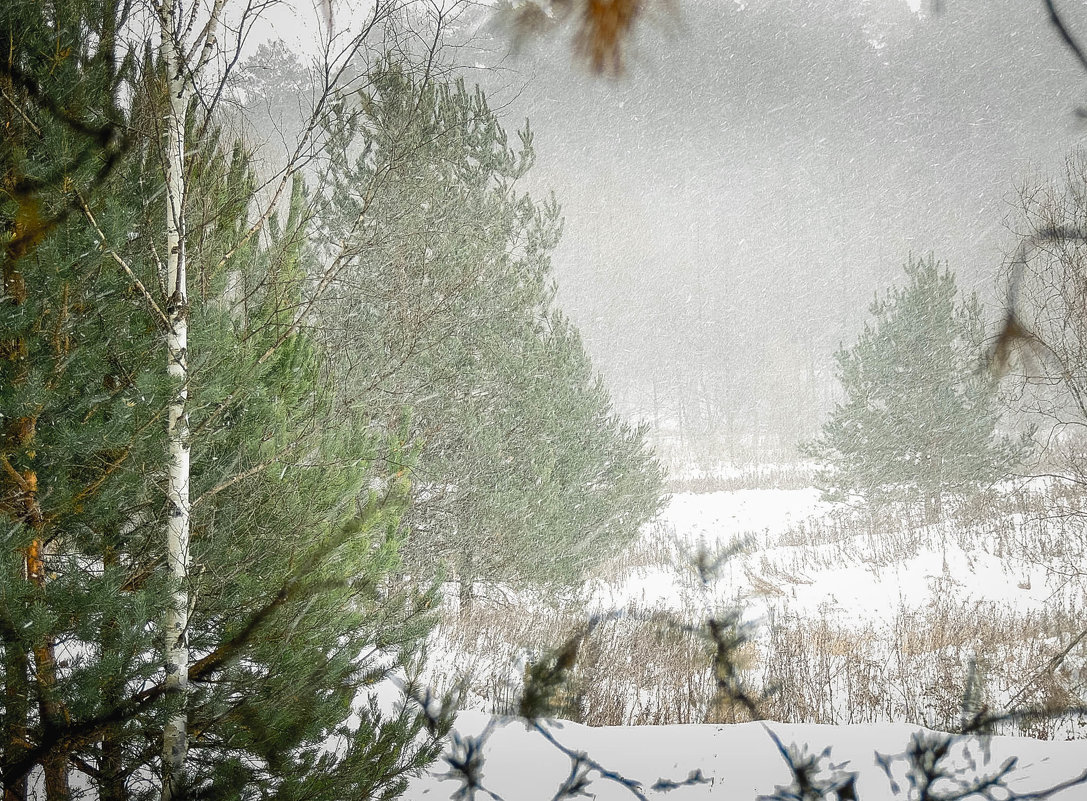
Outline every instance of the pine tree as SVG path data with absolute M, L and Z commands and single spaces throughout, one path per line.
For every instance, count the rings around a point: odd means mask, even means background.
M 396 429 L 408 413 L 408 439 L 418 451 L 409 556 L 417 567 L 444 561 L 457 574 L 466 601 L 475 578 L 546 584 L 575 583 L 585 570 L 629 541 L 661 503 L 661 475 L 640 430 L 619 421 L 572 325 L 555 311 L 550 256 L 562 231 L 559 210 L 553 199 L 538 204 L 515 188 L 533 162 L 532 136 L 527 124 L 514 147 L 479 89 L 412 76 L 402 65 L 388 61 L 370 74 L 369 84 L 330 126 L 333 184 L 328 196 L 329 240 L 354 242 L 357 255 L 345 264 L 336 288 L 341 301 L 334 317 L 322 320 L 324 340 L 345 357 L 339 367 L 346 394 L 367 406 L 388 429 Z
M 183 245 L 193 283 L 182 312 L 191 324 L 184 384 L 186 413 L 192 414 L 188 569 L 182 579 L 168 569 L 169 551 L 161 533 L 170 508 L 167 419 L 179 386 L 163 371 L 169 285 L 161 271 L 168 196 L 159 163 L 155 121 L 162 119 L 161 73 L 150 57 L 141 63 L 112 49 L 125 4 L 81 2 L 6 5 L 0 20 L 5 55 L 0 220 L 6 240 L 0 308 L 0 631 L 4 709 L 0 765 L 6 797 L 23 797 L 29 771 L 42 766 L 49 799 L 67 798 L 69 774 L 80 770 L 102 798 L 132 798 L 158 777 L 167 793 L 299 798 L 392 797 L 403 785 L 403 776 L 435 758 L 440 734 L 408 703 L 389 714 L 356 700 L 391 671 L 406 669 L 433 602 L 428 591 L 393 590 L 385 577 L 397 567 L 407 487 L 373 466 L 380 443 L 359 419 L 329 417 L 335 404 L 323 380 L 327 355 L 295 322 L 307 274 L 309 214 L 300 182 L 283 225 L 272 219 L 265 239 L 248 238 L 254 184 L 246 152 L 187 122 L 189 148 Z M 177 692 L 163 676 L 164 620 L 184 594 L 187 691 Z M 163 729 L 180 721 L 185 734 L 183 776 L 162 762 Z
M 154 676 L 152 639 L 145 634 L 146 610 L 162 599 L 160 582 L 130 583 L 124 558 L 139 560 L 144 541 L 136 512 L 148 498 L 150 465 L 161 463 L 162 429 L 154 414 L 161 407 L 163 386 L 144 371 L 161 333 L 147 316 L 130 277 L 100 249 L 100 234 L 120 243 L 117 257 L 137 266 L 125 225 L 141 211 L 120 187 L 138 180 L 130 161 L 124 163 L 119 131 L 126 119 L 116 100 L 121 86 L 132 80 L 132 60 L 115 51 L 116 32 L 124 21 L 117 3 L 8 4 L 0 19 L 0 38 L 4 53 L 2 125 L 0 221 L 6 243 L 0 313 L 0 507 L 3 535 L 2 559 L 5 728 L 2 745 L 5 795 L 22 797 L 27 771 L 14 769 L 43 744 L 63 739 L 75 721 L 126 695 L 128 681 L 138 685 Z M 49 799 L 68 797 L 69 753 L 49 747 L 40 754 Z M 119 725 L 101 731 L 103 796 L 113 783 L 115 759 L 127 735 Z M 94 226 L 81 210 L 94 208 Z
M 197 656 L 188 716 L 192 753 L 186 768 L 192 784 L 213 798 L 242 792 L 292 798 L 392 797 L 403 785 L 405 775 L 437 757 L 437 732 L 426 736 L 423 717 L 406 705 L 387 718 L 375 708 L 353 704 L 362 687 L 374 685 L 395 669 L 408 669 L 415 647 L 430 628 L 431 593 L 406 587 L 393 592 L 386 575 L 398 568 L 408 487 L 404 479 L 382 475 L 373 468 L 379 444 L 360 418 L 333 418 L 334 399 L 323 378 L 325 358 L 316 340 L 293 325 L 307 279 L 308 200 L 300 180 L 296 180 L 286 221 L 270 218 L 267 245 L 234 249 L 222 269 L 206 275 L 197 265 L 221 265 L 223 244 L 236 242 L 246 223 L 253 182 L 244 150 L 227 153 L 209 146 L 210 160 L 195 162 L 190 186 L 207 207 L 191 206 L 189 219 L 213 222 L 216 233 L 188 243 L 194 283 L 189 389 L 193 414 L 192 509 L 192 565 L 189 645 Z M 244 633 L 243 645 L 211 675 L 200 674 L 208 659 Z M 345 753 L 340 760 L 323 752 L 334 735 Z M 299 694 L 300 683 L 314 692 Z
M 506 349 L 491 367 L 506 371 L 496 383 L 502 396 L 467 397 L 459 406 L 451 405 L 446 447 L 434 453 L 431 469 L 452 477 L 464 475 L 468 479 L 451 494 L 452 513 L 439 509 L 437 518 L 457 534 L 442 545 L 463 582 L 495 576 L 514 583 L 568 586 L 577 584 L 586 571 L 621 551 L 645 521 L 658 510 L 661 480 L 645 444 L 642 429 L 626 424 L 612 410 L 609 394 L 592 367 L 575 328 L 561 313 L 553 310 L 538 330 L 506 339 Z
M 923 502 L 929 520 L 938 516 L 945 492 L 967 493 L 1004 476 L 1027 453 L 1029 434 L 1014 438 L 999 434 L 1000 412 L 992 381 L 980 368 L 985 327 L 982 310 L 975 295 L 959 300 L 954 275 L 930 256 L 926 259 L 909 259 L 905 267 L 907 282 L 905 288 L 893 288 L 870 306 L 873 317 L 853 346 L 835 354 L 844 396 L 818 438 L 805 449 L 830 465 L 822 479 L 832 488 L 831 497 L 859 496 L 874 504 L 897 498 Z

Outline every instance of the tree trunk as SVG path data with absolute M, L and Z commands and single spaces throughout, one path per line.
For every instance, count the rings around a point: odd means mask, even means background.
M 470 549 L 466 548 L 462 552 L 458 571 L 459 591 L 459 613 L 463 615 L 468 612 L 472 605 L 473 597 L 474 563 L 473 555 Z
M 187 636 L 189 598 L 187 584 L 189 561 L 190 506 L 189 496 L 190 452 L 187 400 L 187 290 L 184 213 L 185 191 L 184 159 L 185 115 L 189 95 L 187 77 L 178 51 L 176 6 L 166 3 L 160 18 L 162 55 L 167 69 L 169 105 L 165 121 L 165 148 L 167 267 L 167 288 L 170 293 L 166 310 L 169 326 L 167 333 L 167 373 L 176 384 L 168 411 L 168 469 L 166 493 L 168 507 L 166 529 L 167 563 L 173 582 L 173 590 L 164 621 L 164 652 L 165 682 L 172 705 L 171 715 L 164 729 L 162 754 L 163 764 L 162 800 L 167 801 L 184 797 L 187 748 L 187 706 L 189 655 Z
M 2 717 L 3 761 L 5 767 L 19 760 L 28 748 L 28 728 L 30 685 L 28 651 L 15 625 L 5 617 L 0 623 L 0 636 L 3 640 L 4 688 L 4 713 Z M 4 459 L 7 475 L 0 479 L 0 505 L 16 519 L 21 515 L 24 478 Z M 25 280 L 16 268 L 14 259 L 4 259 L 2 277 L 4 293 L 18 305 L 25 301 L 27 294 Z M 10 343 L 8 358 L 14 362 L 14 383 L 22 383 L 29 368 L 29 360 L 16 358 L 26 352 L 26 340 L 20 337 Z M 27 784 L 25 775 L 3 785 L 3 801 L 22 801 L 26 798 Z M 24 432 L 19 420 L 0 433 L 5 439 L 23 442 L 32 432 Z M 15 235 L 22 233 L 16 228 Z
M 2 630 L 4 674 L 5 681 L 4 692 L 3 739 L 3 764 L 8 765 L 20 759 L 27 749 L 27 725 L 30 689 L 27 655 L 16 631 L 9 625 L 5 625 Z M 23 776 L 3 786 L 3 801 L 22 801 L 26 798 L 27 782 Z
M 102 738 L 99 766 L 98 791 L 100 801 L 126 801 L 127 795 L 123 772 L 123 754 L 121 742 L 121 725 L 110 726 Z M 119 708 L 123 700 L 124 680 L 122 676 L 111 676 L 103 683 L 102 692 L 105 709 Z M 102 648 L 105 653 L 113 652 L 119 647 L 120 633 L 116 619 L 111 617 L 103 623 L 101 638 Z M 113 547 L 107 547 L 104 557 L 104 565 L 107 569 L 118 567 L 120 563 L 116 551 Z
M 25 553 L 26 578 L 40 596 L 45 592 L 47 547 L 42 537 L 44 517 L 37 498 L 38 479 L 35 470 L 15 471 L 5 459 L 13 489 L 13 504 L 9 502 L 19 521 L 33 529 L 36 535 Z M 56 691 L 57 677 L 54 639 L 48 635 L 42 643 L 33 647 L 34 667 L 32 681 L 37 694 L 40 723 L 45 737 L 66 725 L 67 715 Z M 16 709 L 7 741 L 9 759 L 27 747 L 26 726 L 31 680 L 27 675 L 26 653 L 15 631 L 5 635 L 5 654 L 11 650 L 9 667 L 15 671 L 14 682 L 9 681 L 6 700 L 14 702 Z M 67 801 L 70 796 L 66 753 L 56 751 L 48 754 L 42 761 L 47 801 Z M 20 437 L 24 444 L 33 440 L 36 418 L 24 418 L 17 427 L 22 432 Z M 22 699 L 13 699 L 14 692 L 24 692 Z M 22 786 L 25 793 L 25 781 Z
M 46 643 L 34 650 L 36 682 L 39 696 L 39 713 L 44 734 L 48 737 L 49 733 L 65 727 L 65 718 L 62 705 L 56 698 L 57 676 L 55 654 L 55 642 L 50 638 Z M 68 775 L 67 753 L 60 749 L 55 749 L 52 753 L 45 757 L 41 763 L 44 771 L 44 781 L 47 801 L 67 801 L 71 796 Z
M 63 705 L 57 696 L 57 668 L 55 654 L 55 640 L 49 636 L 44 643 L 34 648 L 35 677 L 40 719 L 44 736 L 48 738 L 51 732 L 64 728 L 66 720 Z M 68 774 L 67 755 L 62 749 L 56 749 L 42 760 L 47 801 L 67 801 L 70 797 Z M 28 578 L 35 587 L 44 592 L 46 580 L 45 546 L 41 540 L 35 539 L 31 544 L 26 561 Z

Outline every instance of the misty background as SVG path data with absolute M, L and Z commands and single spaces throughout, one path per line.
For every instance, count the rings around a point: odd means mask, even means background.
M 1011 232 L 1020 187 L 1062 176 L 1065 158 L 1087 133 L 1077 108 L 1087 102 L 1087 79 L 1050 24 L 1042 4 L 955 1 L 915 11 L 903 0 L 780 0 L 745 3 L 689 0 L 656 6 L 640 26 L 620 77 L 596 76 L 573 54 L 568 30 L 537 38 L 511 55 L 511 34 L 491 8 L 476 8 L 458 20 L 459 59 L 467 81 L 481 84 L 511 131 L 530 120 L 538 160 L 521 186 L 538 198 L 554 191 L 563 208 L 566 229 L 554 260 L 561 306 L 574 319 L 621 412 L 654 425 L 657 441 L 738 461 L 789 457 L 797 441 L 814 434 L 837 398 L 832 352 L 856 339 L 873 298 L 901 278 L 907 255 L 933 253 L 956 273 L 962 289 L 978 292 L 996 321 L 1004 299 L 999 270 L 1017 242 Z M 1087 14 L 1071 14 L 1069 24 L 1087 28 Z

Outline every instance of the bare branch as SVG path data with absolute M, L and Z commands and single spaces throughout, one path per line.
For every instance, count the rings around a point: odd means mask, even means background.
M 254 475 L 258 474 L 269 467 L 281 461 L 284 456 L 299 446 L 303 440 L 295 440 L 283 448 L 275 457 L 263 461 L 229 478 L 222 481 L 202 494 L 191 504 L 191 508 L 195 508 L 203 502 L 234 485 Z
M 1068 47 L 1075 55 L 1082 66 L 1087 70 L 1087 56 L 1073 37 L 1064 24 L 1053 3 L 1053 0 L 1044 0 L 1049 16 L 1051 24 L 1056 28 L 1062 39 Z
M 169 319 L 158 305 L 152 296 L 124 259 L 108 244 L 105 234 L 99 226 L 81 193 L 76 188 L 74 191 L 80 206 L 99 238 L 102 250 L 114 260 L 128 276 L 163 325 L 168 328 L 170 324 Z

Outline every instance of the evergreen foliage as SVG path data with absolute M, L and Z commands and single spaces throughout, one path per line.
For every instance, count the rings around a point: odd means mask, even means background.
M 905 267 L 907 282 L 905 288 L 893 288 L 870 306 L 873 317 L 853 346 L 835 353 L 839 376 L 845 396 L 815 441 L 804 446 L 808 453 L 829 463 L 830 468 L 823 476 L 832 497 L 860 496 L 873 504 L 895 499 L 922 500 L 930 520 L 939 512 L 944 492 L 969 492 L 1004 476 L 1027 453 L 1030 433 L 1014 438 L 999 434 L 1000 410 L 991 378 L 979 368 L 985 331 L 982 309 L 975 295 L 960 300 L 952 272 L 930 255 L 927 259 L 909 259 Z
M 303 296 L 308 261 L 309 199 L 298 181 L 284 221 L 271 220 L 265 236 L 238 247 L 249 224 L 254 182 L 245 149 L 226 145 L 218 133 L 189 125 L 188 250 L 191 280 L 188 392 L 193 434 L 191 571 L 188 578 L 189 694 L 163 690 L 161 621 L 172 590 L 162 535 L 166 462 L 166 409 L 172 390 L 165 374 L 160 263 L 165 202 L 158 162 L 159 67 L 112 51 L 123 3 L 57 0 L 4 5 L 0 27 L 6 69 L 1 73 L 0 222 L 5 241 L 0 317 L 0 633 L 3 706 L 0 759 L 5 794 L 23 798 L 30 770 L 43 766 L 48 799 L 65 798 L 74 771 L 105 800 L 157 794 L 163 724 L 179 710 L 189 719 L 188 790 L 207 797 L 392 798 L 404 788 L 404 776 L 436 759 L 442 729 L 405 702 L 390 711 L 365 701 L 366 692 L 393 672 L 409 671 L 417 645 L 430 626 L 431 589 L 392 588 L 387 576 L 398 569 L 408 482 L 374 467 L 381 440 L 359 417 L 337 416 L 321 343 L 291 324 Z M 116 128 L 131 132 L 123 149 L 103 144 L 96 132 Z
M 625 425 L 612 411 L 609 395 L 594 374 L 576 330 L 555 308 L 550 257 L 562 230 L 554 198 L 539 204 L 515 188 L 533 162 L 532 136 L 527 124 L 513 147 L 480 89 L 414 77 L 402 65 L 388 60 L 370 74 L 368 87 L 328 123 L 333 182 L 328 198 L 329 240 L 358 242 L 358 255 L 343 268 L 338 286 L 341 302 L 335 317 L 323 321 L 325 338 L 343 357 L 339 372 L 346 394 L 379 413 L 390 430 L 400 425 L 405 409 L 410 410 L 409 437 L 418 450 L 410 556 L 416 567 L 445 560 L 457 574 L 466 601 L 474 578 L 549 584 L 573 583 L 591 565 L 615 553 L 660 506 L 661 470 L 647 450 L 643 430 Z
M 0 227 L 4 233 L 3 292 L 0 296 L 0 477 L 0 620 L 3 628 L 5 708 L 2 748 L 5 792 L 21 797 L 26 771 L 12 770 L 36 746 L 62 737 L 72 722 L 104 717 L 136 688 L 151 681 L 158 667 L 146 620 L 163 601 L 163 582 L 141 570 L 157 558 L 148 538 L 156 516 L 154 477 L 161 468 L 165 429 L 160 417 L 166 387 L 149 368 L 160 337 L 126 274 L 101 250 L 96 232 L 73 208 L 86 198 L 102 231 L 128 263 L 140 270 L 148 265 L 126 228 L 142 211 L 123 187 L 139 183 L 137 159 L 111 164 L 96 134 L 137 118 L 143 109 L 133 108 L 128 119 L 115 100 L 122 85 L 133 80 L 130 58 L 117 63 L 101 44 L 112 40 L 121 21 L 113 3 L 6 4 L 0 23 L 0 42 L 9 71 L 0 81 L 13 103 L 2 104 Z M 109 797 L 125 756 L 141 749 L 142 721 L 112 721 L 93 745 L 81 740 L 70 745 L 71 755 L 95 761 L 90 751 L 99 750 L 103 797 Z M 44 753 L 49 795 L 64 796 L 69 754 Z M 34 91 L 50 100 L 45 109 L 32 101 Z
M 419 737 L 425 720 L 404 707 L 387 719 L 375 707 L 354 705 L 356 694 L 408 664 L 430 625 L 431 592 L 389 587 L 387 575 L 398 568 L 407 481 L 374 473 L 376 442 L 358 419 L 332 420 L 333 398 L 321 378 L 324 355 L 308 333 L 290 329 L 306 275 L 307 196 L 297 180 L 285 223 L 271 219 L 267 246 L 237 249 L 223 268 L 200 283 L 209 288 L 208 301 L 193 307 L 190 395 L 194 418 L 193 507 L 194 619 L 190 623 L 190 644 L 196 653 L 213 653 L 260 621 L 245 637 L 245 647 L 207 682 L 196 681 L 191 706 L 191 770 L 202 791 L 216 797 L 245 792 L 289 798 L 392 797 L 403 787 L 403 775 L 437 758 L 437 740 Z M 231 157 L 206 166 L 210 187 L 199 182 L 201 198 L 221 198 L 209 217 L 231 243 L 246 224 L 247 205 L 235 202 L 250 195 L 252 183 L 244 153 L 236 147 Z M 195 239 L 190 246 L 191 263 L 218 266 L 222 259 L 216 244 L 204 255 Z M 330 736 L 345 750 L 340 759 L 327 752 Z

